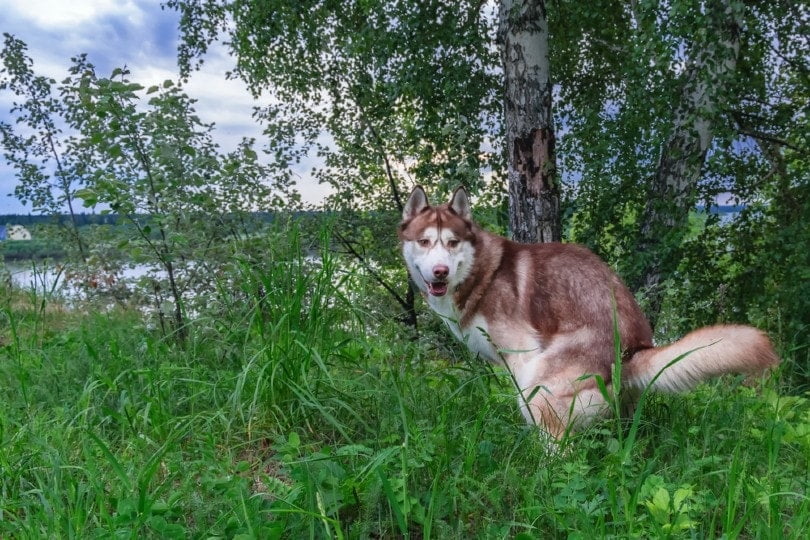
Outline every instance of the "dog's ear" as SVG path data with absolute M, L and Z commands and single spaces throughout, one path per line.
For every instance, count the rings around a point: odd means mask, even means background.
M 464 219 L 471 220 L 471 214 L 469 198 L 465 188 L 463 186 L 459 186 L 453 193 L 449 203 L 450 208 L 458 215 Z
M 403 220 L 408 220 L 414 217 L 429 206 L 426 194 L 421 186 L 416 186 L 409 197 L 403 209 Z

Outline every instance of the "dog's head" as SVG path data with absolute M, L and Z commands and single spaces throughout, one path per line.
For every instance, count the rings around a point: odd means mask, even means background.
M 440 297 L 452 292 L 464 281 L 471 271 L 475 253 L 475 229 L 471 220 L 469 198 L 464 188 L 460 187 L 455 190 L 448 203 L 440 206 L 431 206 L 422 187 L 415 187 L 403 209 L 403 220 L 399 227 L 399 236 L 403 245 L 403 253 L 407 267 L 414 282 L 425 293 L 436 297 Z

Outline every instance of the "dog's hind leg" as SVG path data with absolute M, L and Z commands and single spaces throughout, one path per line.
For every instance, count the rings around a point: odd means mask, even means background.
M 547 386 L 541 384 L 527 404 L 524 400 L 520 405 L 523 412 L 528 421 L 536 423 L 553 437 L 559 441 L 569 430 L 582 428 L 598 418 L 602 418 L 608 414 L 609 408 L 605 398 L 595 384 L 583 384 L 581 380 L 578 384 Z

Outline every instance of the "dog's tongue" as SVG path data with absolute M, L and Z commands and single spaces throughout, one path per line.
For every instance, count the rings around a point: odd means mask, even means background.
M 434 296 L 444 296 L 447 292 L 448 286 L 446 282 L 440 282 L 428 282 L 429 293 Z

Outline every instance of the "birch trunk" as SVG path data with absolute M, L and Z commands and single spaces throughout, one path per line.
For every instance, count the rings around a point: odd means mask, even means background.
M 548 242 L 561 240 L 560 192 L 557 180 L 554 149 L 555 139 L 551 112 L 552 102 L 552 86 L 550 78 L 548 40 L 548 25 L 544 0 L 501 0 L 499 16 L 499 42 L 505 78 L 505 123 L 508 172 L 510 228 L 514 240 L 521 242 Z
M 645 263 L 633 288 L 643 291 L 647 301 L 647 314 L 654 328 L 663 300 L 662 281 L 676 268 L 680 242 L 688 226 L 688 216 L 695 203 L 696 188 L 712 138 L 712 124 L 716 119 L 717 100 L 729 77 L 734 73 L 740 46 L 740 30 L 742 15 L 733 0 L 710 0 L 704 5 L 707 19 L 706 34 L 711 42 L 697 42 L 692 44 L 686 68 L 683 74 L 680 98 L 674 107 L 672 130 L 663 145 L 642 218 L 638 248 Z

